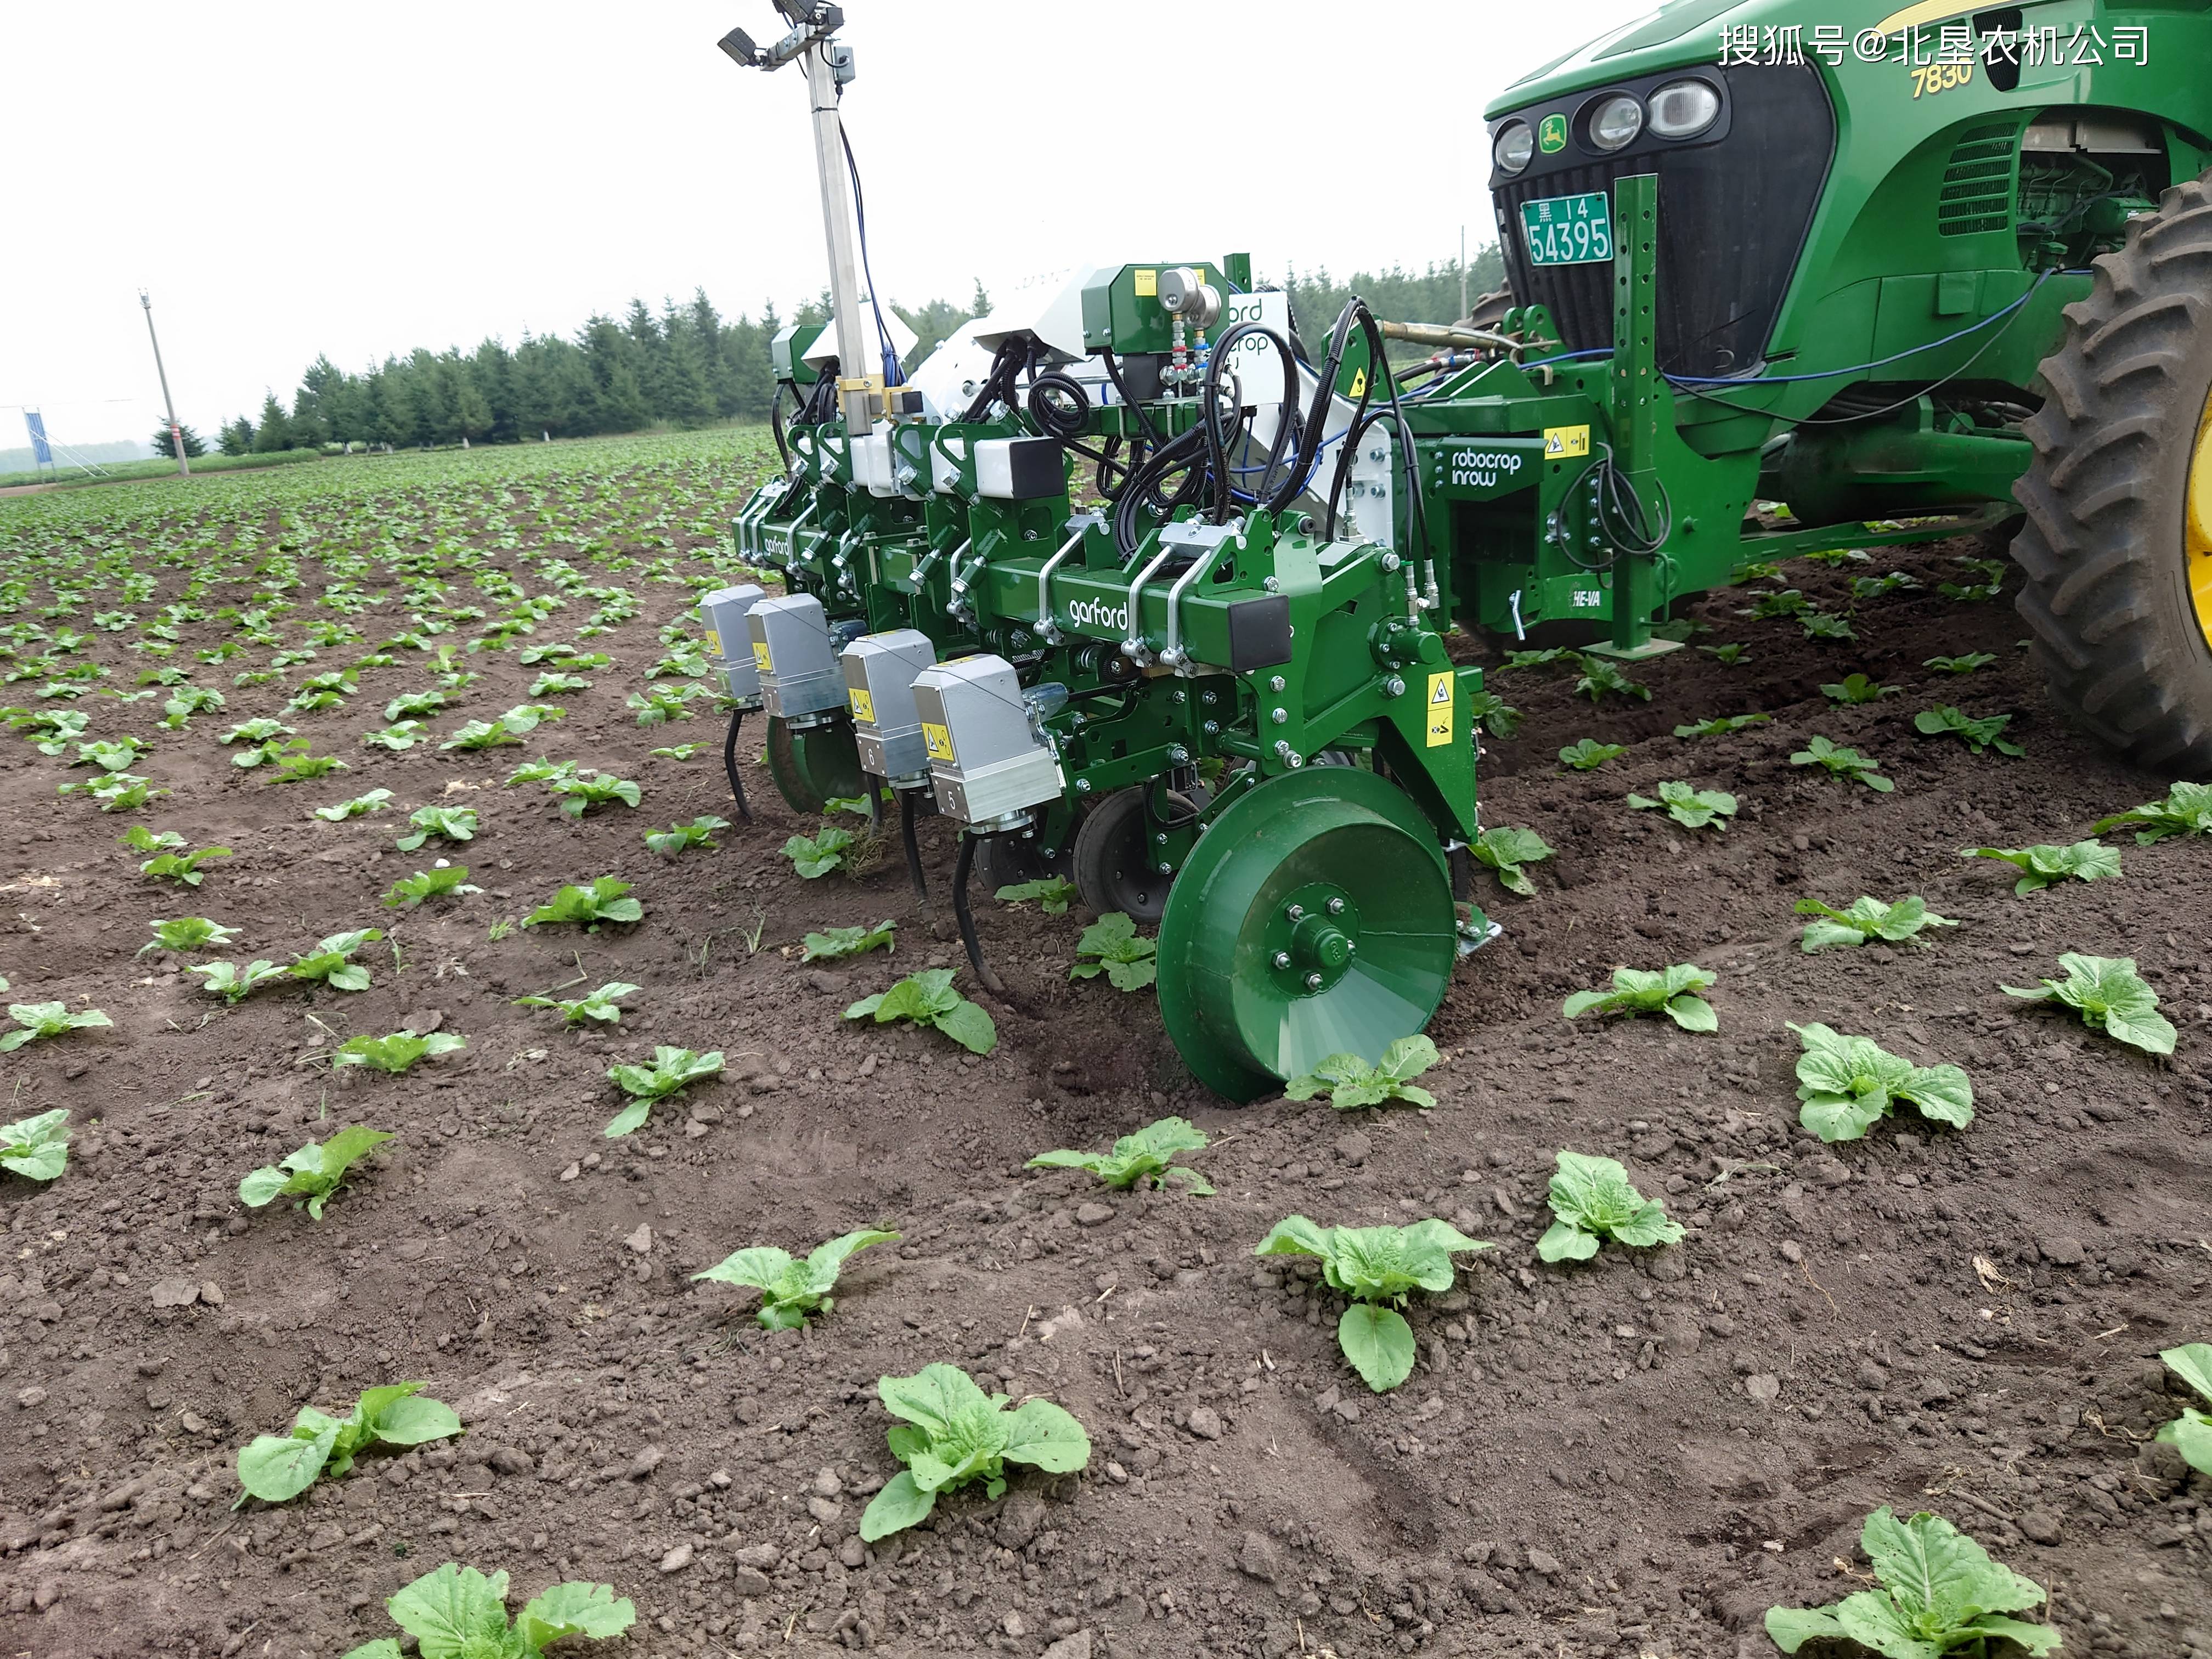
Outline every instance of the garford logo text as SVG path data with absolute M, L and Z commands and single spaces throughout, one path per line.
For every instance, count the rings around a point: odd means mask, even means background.
M 1126 630 L 1127 617 L 1127 605 L 1109 605 L 1098 600 L 1083 599 L 1075 602 L 1070 608 L 1069 618 L 1072 624 L 1079 628 L 1102 628 L 1121 632 Z

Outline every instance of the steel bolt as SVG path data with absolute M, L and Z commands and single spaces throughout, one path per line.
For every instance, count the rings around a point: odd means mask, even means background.
M 1279 725 L 1286 723 L 1288 717 L 1286 709 L 1279 706 L 1271 712 L 1271 719 L 1273 723 Z
M 1392 698 L 1401 696 L 1407 690 L 1407 683 L 1401 677 L 1394 675 L 1385 684 L 1386 693 Z
M 1279 970 L 1291 967 L 1291 958 L 1288 951 L 1278 951 L 1273 957 L 1273 964 Z
M 1092 788 L 1091 781 L 1086 778 L 1080 778 L 1076 781 L 1075 787 L 1079 793 L 1090 793 Z
M 1382 568 L 1387 573 L 1394 573 L 1401 568 L 1402 562 L 1399 555 L 1394 552 L 1384 552 L 1379 562 Z
M 1170 762 L 1176 765 L 1184 765 L 1188 763 L 1190 759 L 1189 752 L 1185 746 L 1179 744 L 1170 746 L 1168 756 Z
M 1346 908 L 1346 901 L 1340 896 L 1334 896 L 1327 901 L 1326 908 L 1328 914 L 1333 916 L 1341 915 Z
M 1285 915 L 1287 919 L 1294 923 L 1303 920 L 1306 914 L 1304 907 L 1293 902 L 1286 908 Z
M 1209 719 L 1203 723 L 1202 731 L 1208 736 L 1218 735 L 1221 728 L 1219 721 Z
M 1156 844 L 1164 846 L 1167 842 L 1168 837 L 1165 832 L 1157 832 L 1154 837 Z
M 1304 983 L 1309 991 L 1318 991 L 1322 988 L 1323 977 L 1319 972 L 1307 974 Z
M 1172 867 L 1170 863 L 1166 860 L 1161 860 L 1157 863 L 1156 867 L 1160 873 L 1171 873 Z
M 1271 677 L 1268 688 L 1273 692 L 1281 693 L 1286 689 L 1286 679 L 1279 674 Z

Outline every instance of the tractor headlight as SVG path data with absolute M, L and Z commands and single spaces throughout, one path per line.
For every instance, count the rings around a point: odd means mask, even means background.
M 1709 82 L 1701 79 L 1683 79 L 1664 84 L 1651 94 L 1649 102 L 1649 122 L 1651 131 L 1659 137 L 1672 139 L 1688 138 L 1705 131 L 1718 118 L 1722 106 L 1719 94 Z
M 1493 160 L 1499 171 L 1509 175 L 1516 174 L 1524 169 L 1533 156 L 1535 141 L 1533 130 L 1524 122 L 1516 121 L 1509 124 L 1500 131 L 1494 143 Z
M 1644 106 L 1634 97 L 1626 94 L 1616 94 L 1603 99 L 1592 111 L 1588 129 L 1590 143 L 1600 150 L 1614 151 L 1633 141 L 1644 129 Z

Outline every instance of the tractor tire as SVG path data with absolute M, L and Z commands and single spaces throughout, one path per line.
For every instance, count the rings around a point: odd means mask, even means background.
M 2039 367 L 2043 408 L 2025 424 L 2035 457 L 2014 491 L 2027 516 L 2011 549 L 2027 579 L 2018 603 L 2055 702 L 2087 729 L 2147 769 L 2199 779 L 2212 775 L 2212 174 L 2166 191 L 2157 211 L 2130 222 L 2123 249 L 2096 258 L 2092 294 L 2064 309 L 2069 325 L 2063 345 Z

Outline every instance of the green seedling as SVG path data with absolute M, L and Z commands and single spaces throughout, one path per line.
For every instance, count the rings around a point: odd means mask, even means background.
M 2180 781 L 2171 785 L 2166 799 L 2145 804 L 2095 823 L 2092 833 L 2101 836 L 2121 827 L 2141 826 L 2134 837 L 2139 845 L 2149 845 L 2168 836 L 2194 834 L 2212 836 L 2212 785 Z
M 1802 556 L 1832 569 L 1850 562 L 1871 562 L 1871 556 L 1863 550 L 1849 549 L 1827 549 L 1809 552 Z
M 538 674 L 528 689 L 528 695 L 534 698 L 549 695 L 583 690 L 592 688 L 593 681 L 577 675 L 550 671 Z
M 1669 817 L 1684 827 L 1693 830 L 1710 826 L 1725 833 L 1729 819 L 1738 811 L 1738 800 L 1734 794 L 1721 791 L 1699 790 L 1685 781 L 1666 781 L 1659 784 L 1657 799 L 1632 793 L 1626 796 L 1627 805 L 1635 810 L 1654 810 L 1664 807 Z
M 394 844 L 398 850 L 412 851 L 421 848 L 434 834 L 457 843 L 472 840 L 479 820 L 474 808 L 427 805 L 417 809 L 408 819 L 412 832 L 398 838 Z
M 392 793 L 389 789 L 379 787 L 357 797 L 327 806 L 313 809 L 313 816 L 323 820 L 336 823 L 347 821 L 357 816 L 385 811 Z
M 277 738 L 295 735 L 295 728 L 270 718 L 262 717 L 242 721 L 217 736 L 216 742 L 226 746 L 236 742 L 244 742 L 258 748 Z M 250 766 L 260 763 L 261 757 L 248 760 L 243 755 L 234 757 L 234 764 Z
M 642 794 L 639 784 L 592 769 L 575 775 L 548 781 L 547 790 L 560 798 L 559 811 L 571 819 L 580 818 L 589 807 L 617 799 L 633 809 L 638 806 Z
M 2069 952 L 2057 957 L 2064 980 L 2041 979 L 2039 990 L 2000 986 L 2007 995 L 2034 1001 L 2055 1000 L 2075 1011 L 2088 1028 L 2102 1030 L 2118 1041 L 2154 1054 L 2172 1055 L 2176 1043 L 2176 1028 L 2158 1011 L 2159 1000 L 2154 989 L 2140 976 L 2133 958 L 2108 958 Z
M 333 1052 L 333 1067 L 362 1066 L 391 1074 L 404 1073 L 418 1060 L 465 1049 L 465 1037 L 440 1031 L 420 1035 L 404 1030 L 380 1037 L 361 1036 L 348 1040 Z
M 558 1583 L 529 1601 L 509 1627 L 505 1605 L 510 1581 L 503 1571 L 487 1576 L 450 1561 L 401 1589 L 385 1602 L 392 1619 L 415 1639 L 421 1659 L 535 1659 L 551 1644 L 569 1635 L 598 1640 L 623 1635 L 635 1623 L 635 1607 L 629 1600 L 615 1598 L 611 1585 L 573 1581 Z M 354 1648 L 341 1659 L 403 1659 L 400 1642 L 386 1637 Z
M 187 886 L 196 887 L 201 884 L 204 876 L 199 866 L 205 863 L 233 857 L 232 850 L 223 847 L 210 847 L 184 854 L 162 851 L 138 866 L 142 877 L 173 880 Z M 162 832 L 167 840 L 155 844 L 181 846 L 184 841 L 172 832 Z
M 1863 895 L 1844 910 L 1837 910 L 1812 897 L 1800 900 L 1794 908 L 1796 914 L 1820 918 L 1806 925 L 1801 939 L 1801 951 L 1808 954 L 1832 948 L 1862 945 L 1875 939 L 1893 943 L 1911 940 L 1923 946 L 1928 943 L 1915 937 L 1927 927 L 1955 927 L 1959 923 L 1930 912 L 1921 896 L 1911 895 L 1889 904 Z
M 860 925 L 807 933 L 803 938 L 801 963 L 850 957 L 880 947 L 895 954 L 895 922 L 886 920 L 872 927 Z
M 523 737 L 500 721 L 479 720 L 466 721 L 439 745 L 441 750 L 471 751 L 511 744 L 520 745 Z
M 2057 1650 L 2062 1638 L 2057 1629 L 2009 1617 L 2044 1602 L 2043 1589 L 1991 1559 L 1983 1547 L 1940 1517 L 1923 1511 L 1901 1522 L 1885 1506 L 1867 1517 L 1860 1542 L 1872 1565 L 1876 1589 L 1859 1590 L 1824 1608 L 1771 1607 L 1765 1617 L 1765 1632 L 1784 1654 L 1795 1654 L 1809 1640 L 1850 1642 L 1889 1659 L 1989 1659 L 2002 1650 L 2043 1656 Z
M 1577 659 L 1582 671 L 1573 685 L 1574 693 L 1588 696 L 1595 704 L 1607 694 L 1650 701 L 1652 694 L 1649 686 L 1629 679 L 1615 665 L 1604 658 L 1583 655 Z
M 1698 994 L 1715 985 L 1717 976 L 1710 970 L 1688 963 L 1670 965 L 1656 973 L 1620 967 L 1614 969 L 1611 992 L 1585 991 L 1570 995 L 1562 1005 L 1564 1016 L 1571 1019 L 1589 1012 L 1633 1015 L 1663 1012 L 1681 1028 L 1692 1031 L 1712 1031 L 1717 1029 L 1717 1013 Z
M 816 836 L 794 835 L 787 839 L 781 850 L 791 860 L 799 875 L 806 879 L 817 879 L 845 866 L 845 854 L 859 838 L 855 832 L 826 823 Z
M 241 1180 L 238 1190 L 240 1200 L 249 1207 L 263 1207 L 279 1197 L 300 1198 L 312 1218 L 319 1222 L 325 1205 L 346 1184 L 344 1178 L 350 1166 L 382 1144 L 395 1138 L 392 1133 L 351 1125 L 320 1144 L 309 1142 L 286 1158 L 280 1165 L 257 1168 Z
M 1179 1115 L 1158 1121 L 1116 1140 L 1109 1152 L 1102 1154 L 1068 1150 L 1048 1151 L 1029 1159 L 1026 1168 L 1073 1168 L 1090 1172 L 1109 1188 L 1124 1191 L 1141 1183 L 1155 1189 L 1175 1181 L 1193 1195 L 1211 1195 L 1217 1190 L 1196 1171 L 1171 1162 L 1179 1152 L 1203 1151 L 1210 1145 L 1206 1135 Z
M 1723 665 L 1737 665 L 1748 660 L 1747 646 L 1738 642 L 1728 642 L 1717 645 L 1701 645 L 1695 648 L 1712 657 Z
M 313 756 L 309 739 L 297 738 L 280 745 L 270 744 L 256 751 L 271 764 L 265 781 L 274 783 L 286 783 L 318 779 L 337 770 L 349 769 L 349 763 L 336 756 Z
M 652 1065 L 619 1064 L 608 1069 L 607 1077 L 633 1099 L 605 1127 L 602 1133 L 611 1139 L 631 1133 L 647 1121 L 654 1103 L 680 1092 L 693 1083 L 720 1076 L 725 1065 L 721 1050 L 699 1054 L 676 1047 L 657 1044 Z
M 13 1122 L 0 1125 L 0 1168 L 27 1179 L 44 1182 L 56 1179 L 65 1169 L 69 1143 L 66 1124 L 70 1113 L 65 1109 L 57 1109 Z
M 204 991 L 222 996 L 228 1006 L 235 1006 L 260 986 L 289 978 L 289 971 L 265 959 L 257 959 L 242 965 L 227 963 L 193 965 L 186 970 L 203 978 Z
M 825 1242 L 800 1260 L 776 1247 L 753 1247 L 733 1253 L 712 1267 L 691 1276 L 696 1280 L 709 1280 L 761 1290 L 763 1295 L 756 1317 L 757 1324 L 769 1330 L 793 1329 L 808 1324 L 810 1314 L 832 1312 L 836 1304 L 833 1291 L 844 1264 L 854 1253 L 877 1244 L 900 1240 L 902 1234 L 888 1231 L 862 1229 Z
M 2019 849 L 1985 848 L 1961 849 L 1960 857 L 1988 858 L 2010 863 L 2023 872 L 2013 889 L 2021 897 L 2069 878 L 2086 882 L 2123 877 L 2121 853 L 2094 840 L 2086 840 L 2065 846 L 2041 844 Z
M 1674 736 L 1682 738 L 1727 735 L 1759 725 L 1771 722 L 1772 716 L 1763 712 L 1742 714 L 1716 716 L 1696 723 L 1679 725 L 1674 728 Z
M 1810 602 L 1799 589 L 1789 588 L 1759 596 L 1753 606 L 1738 611 L 1738 615 L 1759 620 L 1793 617 L 1800 615 L 1809 608 Z
M 2154 1437 L 2157 1441 L 2174 1445 L 2190 1467 L 2203 1474 L 2212 1474 L 2212 1414 L 2197 1405 L 2185 1405 L 2178 1417 L 2160 1426 Z M 2159 1356 L 2165 1364 L 2190 1385 L 2207 1405 L 2212 1405 L 2212 1345 L 2198 1342 L 2161 1351 Z M 9 1129 L 24 1126 L 0 1127 L 0 1139 L 6 1139 Z M 0 1164 L 6 1163 L 6 1155 L 0 1152 Z
M 542 757 L 536 760 L 520 763 L 511 770 L 505 781 L 505 787 L 531 782 L 550 782 L 574 777 L 579 771 L 580 763 L 574 761 L 555 762 Z
M 1535 831 L 1522 828 L 1500 826 L 1481 831 L 1468 848 L 1474 861 L 1492 869 L 1505 889 L 1528 898 L 1536 896 L 1536 889 L 1522 866 L 1553 857 L 1553 851 Z
M 687 849 L 696 847 L 712 850 L 719 846 L 712 838 L 713 833 L 730 827 L 729 822 L 715 815 L 707 813 L 688 823 L 673 825 L 666 831 L 647 831 L 642 838 L 650 851 L 672 860 Z
M 1351 1111 L 1400 1102 L 1425 1109 L 1436 1107 L 1435 1096 L 1411 1081 L 1439 1063 L 1440 1055 L 1431 1038 L 1417 1034 L 1394 1040 L 1376 1065 L 1370 1066 L 1357 1054 L 1341 1053 L 1325 1057 L 1313 1070 L 1285 1084 L 1285 1097 L 1303 1102 L 1325 1091 L 1333 1108 Z
M 1500 696 L 1486 690 L 1474 692 L 1469 696 L 1469 718 L 1471 723 L 1502 740 L 1511 740 L 1517 733 L 1522 717 L 1520 710 L 1506 703 Z
M 1085 929 L 1076 947 L 1079 959 L 1070 969 L 1069 978 L 1093 979 L 1103 971 L 1115 988 L 1129 993 L 1154 983 L 1157 977 L 1157 941 L 1137 936 L 1133 921 L 1124 913 L 1110 912 Z
M 1558 757 L 1563 764 L 1578 771 L 1591 771 L 1626 752 L 1626 745 L 1602 743 L 1585 736 L 1559 751 Z
M 1352 1298 L 1337 1328 L 1340 1347 L 1371 1391 L 1381 1394 L 1402 1383 L 1411 1373 L 1417 1354 L 1413 1332 L 1400 1310 L 1415 1287 L 1438 1293 L 1450 1290 L 1455 1274 L 1454 1255 L 1494 1249 L 1491 1243 L 1468 1238 L 1441 1219 L 1427 1218 L 1405 1227 L 1323 1228 L 1300 1214 L 1281 1220 L 1255 1250 L 1255 1256 L 1293 1255 L 1319 1257 L 1327 1285 Z
M 1924 660 L 1923 665 L 1936 671 L 1958 675 L 1972 673 L 1997 660 L 1996 654 L 1984 652 L 1953 655 L 1939 655 Z
M 1839 746 L 1824 736 L 1815 734 L 1809 739 L 1807 749 L 1792 753 L 1790 763 L 1796 766 L 1820 766 L 1832 775 L 1863 785 L 1878 793 L 1891 793 L 1895 787 L 1893 781 L 1875 770 L 1881 763 L 1860 754 L 1856 749 Z
M 670 759 L 680 763 L 690 761 L 702 745 L 697 741 L 653 748 L 648 752 L 652 757 Z
M 387 908 L 415 908 L 430 898 L 442 896 L 480 893 L 484 890 L 468 882 L 469 867 L 441 862 L 429 870 L 419 872 L 398 881 L 383 895 L 382 903 Z
M 382 747 L 395 752 L 403 752 L 428 739 L 430 734 L 427 726 L 419 720 L 409 720 L 398 722 L 365 734 L 361 741 L 366 745 Z
M 1605 1238 L 1633 1248 L 1650 1248 L 1677 1243 L 1685 1236 L 1682 1224 L 1666 1217 L 1662 1200 L 1645 1199 L 1632 1184 L 1624 1166 L 1613 1159 L 1580 1154 L 1563 1149 L 1556 1154 L 1556 1170 L 1550 1181 L 1547 1202 L 1556 1219 L 1537 1242 L 1539 1258 L 1546 1262 L 1591 1260 Z
M 934 1028 L 972 1052 L 987 1054 L 995 1048 L 998 1038 L 995 1026 L 988 1012 L 952 989 L 953 969 L 927 969 L 901 979 L 885 992 L 860 1000 L 843 1012 L 846 1019 L 872 1018 L 879 1024 L 905 1018 L 918 1026 Z
M 1977 720 L 1969 718 L 1954 706 L 1943 705 L 1917 713 L 1913 719 L 1916 729 L 1924 735 L 1955 734 L 1966 743 L 1972 752 L 1979 756 L 1993 747 L 1998 753 L 2014 757 L 2025 755 L 2025 749 L 2001 736 L 2013 717 L 2008 714 Z
M 91 764 L 107 773 L 126 773 L 146 745 L 134 736 L 116 740 L 98 740 L 78 744 L 76 757 L 70 765 Z
M 1838 683 L 1822 684 L 1819 688 L 1825 696 L 1839 704 L 1852 705 L 1875 702 L 1888 696 L 1899 694 L 1903 689 L 1898 685 L 1879 684 L 1863 672 L 1854 672 Z
M 220 692 L 210 688 L 185 685 L 178 688 L 163 702 L 164 715 L 160 723 L 165 729 L 181 732 L 189 728 L 191 716 L 198 713 L 218 711 L 225 706 L 226 700 Z
M 170 790 L 151 788 L 149 779 L 126 772 L 106 774 L 85 781 L 61 786 L 57 793 L 63 796 L 84 793 L 100 801 L 102 812 L 137 811 L 145 807 L 155 797 L 169 795 Z
M 350 961 L 351 955 L 364 944 L 381 940 L 385 936 L 381 929 L 369 928 L 337 933 L 319 940 L 313 952 L 297 954 L 286 971 L 293 977 L 325 983 L 334 990 L 354 992 L 367 989 L 372 982 L 368 969 Z
M 674 689 L 654 687 L 645 691 L 629 693 L 625 699 L 627 706 L 636 713 L 638 726 L 645 726 L 694 718 L 694 711 L 688 706 L 692 696 L 705 688 L 690 685 Z
M 1010 1412 L 1010 1395 L 986 1394 L 963 1370 L 940 1362 L 910 1377 L 881 1377 L 878 1394 L 888 1413 L 903 1420 L 886 1436 L 891 1454 L 907 1466 L 870 1501 L 860 1519 L 860 1537 L 870 1544 L 927 1519 L 939 1496 L 981 1479 L 987 1498 L 995 1501 L 1006 1490 L 1005 1463 L 1027 1464 L 1052 1474 L 1073 1473 L 1087 1466 L 1092 1446 L 1080 1423 L 1061 1407 L 1034 1395 Z
M 1035 900 L 1042 913 L 1048 915 L 1064 915 L 1079 895 L 1074 882 L 1058 877 L 1046 877 L 1027 882 L 1000 886 L 994 896 L 1000 902 L 1013 906 Z
M 606 982 L 581 999 L 557 1000 L 536 994 L 514 1000 L 518 1006 L 555 1009 L 561 1012 L 565 1024 L 573 1026 L 589 1021 L 608 1024 L 618 1023 L 621 1016 L 620 1000 L 641 989 L 640 986 L 618 981 Z
M 149 924 L 154 937 L 137 952 L 138 956 L 157 949 L 182 952 L 228 947 L 238 931 L 204 917 L 192 916 L 167 920 L 155 920 Z
M 1851 592 L 1854 601 L 1865 601 L 1884 597 L 1894 592 L 1921 589 L 1923 583 L 1905 572 L 1893 571 L 1880 576 L 1864 576 L 1854 578 L 1851 583 Z
M 642 918 L 643 909 L 641 901 L 625 896 L 634 885 L 609 875 L 594 878 L 588 886 L 564 885 L 545 903 L 522 920 L 525 927 L 550 923 L 572 923 L 584 926 L 589 933 L 609 922 L 635 923 Z
M 1571 658 L 1579 659 L 1577 654 L 1564 646 L 1538 649 L 1514 650 L 1504 653 L 1504 666 L 1513 669 L 1524 669 L 1544 665 Z
M 1818 1023 L 1790 1027 L 1799 1035 L 1804 1051 L 1796 1064 L 1802 1125 L 1826 1142 L 1861 1139 L 1879 1119 L 1893 1113 L 1899 1100 L 1911 1103 L 1924 1118 L 1964 1129 L 1972 1120 L 1972 1088 L 1965 1071 L 1952 1063 L 1924 1067 L 1884 1050 L 1869 1038 L 1841 1035 Z
M 404 1448 L 460 1435 L 461 1421 L 451 1407 L 419 1395 L 425 1382 L 405 1382 L 366 1390 L 346 1418 L 331 1417 L 310 1406 L 301 1407 L 289 1435 L 259 1435 L 239 1452 L 236 1472 L 245 1492 L 236 1508 L 251 1497 L 272 1504 L 286 1502 L 305 1491 L 321 1475 L 341 1478 L 353 1468 L 356 1455 L 379 1443 Z
M 112 1027 L 113 1023 L 104 1012 L 94 1009 L 70 1014 L 65 1003 L 53 1002 L 7 1005 L 7 1014 L 18 1029 L 0 1033 L 0 1053 L 9 1052 L 35 1040 L 57 1038 L 74 1030 Z
M 1981 576 L 1981 581 L 1968 584 L 1939 583 L 1937 592 L 1945 599 L 1964 602 L 1984 602 L 1999 597 L 2006 568 L 2002 561 L 1961 556 L 1952 562 Z
M 1804 637 L 1809 640 L 1821 640 L 1857 641 L 1858 636 L 1849 618 L 1814 610 L 1808 610 L 1798 613 L 1795 619 L 1800 623 Z

